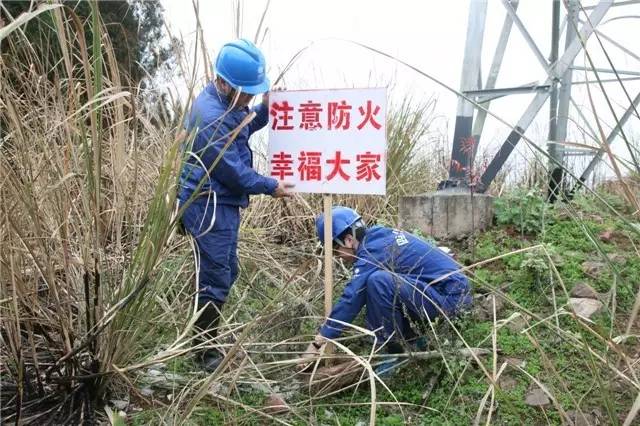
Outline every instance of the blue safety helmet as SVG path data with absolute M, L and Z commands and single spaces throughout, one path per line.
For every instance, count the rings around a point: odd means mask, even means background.
M 354 210 L 350 208 L 341 206 L 334 206 L 332 209 L 332 240 L 340 245 L 342 242 L 338 240 L 339 236 L 349 229 L 354 229 L 360 227 L 364 227 L 364 223 L 360 215 Z M 324 214 L 320 214 L 315 221 L 317 236 L 321 243 L 324 244 Z
M 266 64 L 264 56 L 257 46 L 248 40 L 243 39 L 239 39 L 234 41 L 227 43 L 222 47 L 217 57 L 215 65 L 215 71 L 217 75 L 223 79 L 231 86 L 235 89 L 248 94 L 255 95 L 269 91 L 270 82 L 266 74 Z

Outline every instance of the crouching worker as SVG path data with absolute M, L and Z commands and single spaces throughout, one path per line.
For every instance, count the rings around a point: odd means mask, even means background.
M 333 253 L 347 264 L 353 265 L 353 276 L 320 331 L 303 356 L 307 360 L 300 365 L 305 367 L 311 359 L 317 356 L 327 339 L 336 339 L 341 335 L 345 323 L 351 323 L 366 304 L 366 327 L 376 333 L 378 346 L 385 344 L 389 353 L 402 352 L 406 345 L 423 350 L 418 343 L 424 340 L 411 329 L 410 321 L 418 322 L 433 320 L 439 315 L 454 316 L 472 304 L 468 279 L 459 271 L 459 265 L 450 257 L 438 248 L 411 234 L 381 226 L 366 227 L 360 216 L 352 209 L 344 207 L 334 207 L 332 211 L 332 223 Z M 321 214 L 316 220 L 316 232 L 322 243 L 324 234 L 324 218 Z

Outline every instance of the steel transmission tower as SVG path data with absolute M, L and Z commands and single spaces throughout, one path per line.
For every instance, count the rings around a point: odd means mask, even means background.
M 591 151 L 567 150 L 563 144 L 566 140 L 569 111 L 572 101 L 573 70 L 583 70 L 587 68 L 574 66 L 574 60 L 583 49 L 588 39 L 595 34 L 607 39 L 597 28 L 611 7 L 639 4 L 639 0 L 615 2 L 611 0 L 600 0 L 595 6 L 583 7 L 578 0 L 552 0 L 551 46 L 548 58 L 543 54 L 517 13 L 518 0 L 500 0 L 505 10 L 505 18 L 486 81 L 481 88 L 481 59 L 488 0 L 471 0 L 469 12 L 460 91 L 483 108 L 478 108 L 463 97 L 458 99 L 449 177 L 438 185 L 438 190 L 453 188 L 468 189 L 473 186 L 475 192 L 483 193 L 487 190 L 515 147 L 548 100 L 550 106 L 548 143 L 549 165 L 549 198 L 552 202 L 559 196 L 563 187 L 565 157 L 572 155 L 593 155 L 592 160 L 581 175 L 574 189 L 585 182 L 605 151 Z M 482 132 L 491 100 L 509 95 L 535 92 L 534 97 L 492 160 L 476 182 L 470 182 L 470 176 Z M 513 26 L 521 33 L 531 51 L 546 72 L 544 84 L 527 84 L 516 87 L 496 88 L 497 80 Z M 627 109 L 605 141 L 609 145 L 622 130 L 623 125 L 635 111 L 640 99 L 640 93 L 629 104 Z M 608 81 L 621 81 L 619 75 L 640 76 L 640 73 L 611 70 L 597 70 L 607 72 L 615 72 L 617 78 Z M 560 53 L 561 30 L 565 33 L 563 49 Z M 614 41 L 608 40 L 621 49 L 626 49 Z M 627 49 L 627 53 L 640 59 Z M 565 16 L 561 25 L 563 10 Z

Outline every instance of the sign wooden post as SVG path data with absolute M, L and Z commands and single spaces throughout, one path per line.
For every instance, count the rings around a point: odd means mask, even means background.
M 332 295 L 333 283 L 332 260 L 333 245 L 332 232 L 332 194 L 326 194 L 323 196 L 324 202 L 324 288 L 325 292 L 324 297 L 325 316 L 329 316 L 331 312 L 333 299 Z
M 332 194 L 323 194 L 324 208 L 324 305 L 325 317 L 328 318 L 332 311 L 333 295 L 333 271 L 332 264 L 333 246 L 332 229 L 333 225 L 332 220 Z M 324 350 L 324 355 L 330 355 L 333 351 L 332 343 L 326 343 Z M 329 360 L 325 363 L 329 365 Z

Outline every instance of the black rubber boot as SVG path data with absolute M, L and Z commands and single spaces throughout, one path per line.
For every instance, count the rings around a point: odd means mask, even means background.
M 194 345 L 199 345 L 208 342 L 215 341 L 217 334 L 217 328 L 223 303 L 209 301 L 204 307 L 204 309 L 194 325 L 197 333 L 204 332 L 194 340 Z M 203 370 L 210 372 L 215 371 L 220 364 L 224 356 L 219 350 L 211 348 L 201 349 L 197 356 L 197 360 Z M 199 299 L 198 305 L 199 312 L 203 307 L 203 303 Z

